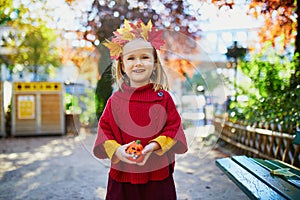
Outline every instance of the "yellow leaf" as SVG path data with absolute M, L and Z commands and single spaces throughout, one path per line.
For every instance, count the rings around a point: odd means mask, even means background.
M 278 168 L 280 169 L 272 170 L 269 172 L 272 174 L 282 176 L 294 176 L 295 174 L 289 171 L 289 168 Z
M 152 23 L 150 19 L 147 24 L 146 26 L 144 23 L 141 23 L 142 31 L 141 35 L 142 35 L 145 40 L 148 40 L 148 33 L 151 29 L 152 27 Z
M 124 28 L 130 30 L 131 28 L 130 23 L 126 18 L 124 21 Z
M 117 29 L 117 33 L 118 31 L 119 35 L 123 36 L 119 39 L 131 41 L 134 37 L 134 36 L 131 32 L 131 27 L 129 21 L 125 19 L 124 22 L 124 27 L 122 28 Z
M 132 31 L 125 29 L 127 30 L 123 30 L 122 37 L 121 38 L 122 40 L 126 40 L 131 41 L 134 37 L 134 35 L 130 32 Z
M 107 47 L 110 51 L 111 58 L 112 57 L 118 57 L 122 51 L 122 49 L 121 45 L 117 42 L 112 42 L 108 40 L 105 40 L 107 41 L 102 44 Z

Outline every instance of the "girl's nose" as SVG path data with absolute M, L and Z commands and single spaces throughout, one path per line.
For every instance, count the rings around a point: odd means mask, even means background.
M 136 66 L 138 66 L 142 65 L 142 63 L 140 59 L 138 57 L 136 60 Z

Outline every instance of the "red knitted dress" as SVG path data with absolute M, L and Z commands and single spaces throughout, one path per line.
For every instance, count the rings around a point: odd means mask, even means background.
M 177 141 L 173 147 L 163 155 L 159 155 L 152 153 L 144 166 L 133 165 L 122 162 L 115 164 L 111 164 L 109 175 L 113 182 L 127 183 L 132 184 L 144 184 L 155 181 L 167 180 L 172 174 L 175 162 L 175 153 L 180 154 L 187 152 L 187 145 L 186 140 L 181 123 L 181 119 L 172 98 L 168 92 L 163 90 L 157 91 L 153 91 L 153 83 L 139 88 L 132 88 L 123 83 L 123 91 L 116 92 L 109 98 L 105 109 L 99 121 L 97 138 L 96 139 L 93 150 L 95 156 L 101 159 L 108 158 L 105 150 L 102 144 L 107 140 L 114 140 L 121 145 L 139 139 L 143 146 L 159 136 L 167 136 Z

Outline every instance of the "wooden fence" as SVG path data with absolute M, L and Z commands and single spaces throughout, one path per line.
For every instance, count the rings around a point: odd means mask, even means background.
M 269 130 L 248 125 L 248 126 L 237 124 L 232 123 L 220 118 L 214 118 L 214 123 L 216 134 L 219 134 L 219 138 L 227 143 L 233 145 L 242 150 L 242 153 L 254 157 L 258 157 L 266 159 L 276 159 L 300 168 L 300 145 L 294 144 L 295 135 L 280 132 L 273 130 Z

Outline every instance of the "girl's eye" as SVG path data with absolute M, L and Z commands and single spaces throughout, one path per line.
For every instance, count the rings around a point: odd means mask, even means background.
M 128 57 L 127 60 L 134 60 L 134 57 Z
M 141 58 L 145 59 L 149 59 L 149 56 L 144 56 Z

